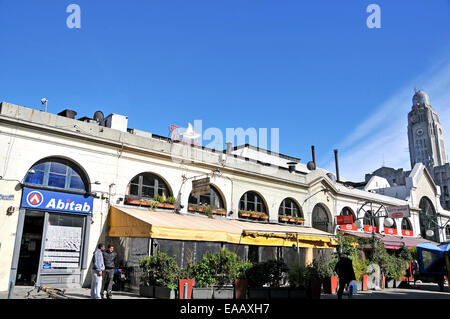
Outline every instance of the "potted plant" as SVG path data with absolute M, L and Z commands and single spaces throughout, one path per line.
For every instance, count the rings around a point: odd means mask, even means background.
M 194 263 L 192 258 L 193 257 L 189 258 L 186 266 L 184 269 L 180 271 L 179 287 L 178 292 L 179 290 L 179 299 L 191 299 L 192 297 L 192 292 L 195 280 L 192 271 L 192 267 Z
M 307 266 L 306 267 L 305 273 L 306 283 L 306 296 L 310 299 L 320 299 L 320 294 L 322 287 L 322 278 L 321 278 L 317 268 L 314 264 L 314 261 L 313 263 Z
M 305 281 L 306 273 L 306 267 L 302 265 L 295 265 L 289 269 L 288 276 L 289 288 L 290 286 L 289 293 L 289 298 L 297 299 L 301 298 L 302 299 L 306 299 L 306 279 Z
M 269 260 L 267 261 L 254 264 L 247 272 L 249 286 L 248 291 L 248 298 L 253 299 L 288 298 L 289 294 L 289 287 L 281 288 L 281 282 L 288 270 L 288 268 L 283 260 Z
M 250 217 L 254 218 L 255 219 L 259 219 L 260 217 L 260 213 L 253 211 L 250 212 Z
M 297 217 L 296 219 L 296 223 L 299 224 L 304 224 L 304 218 L 302 217 Z
M 286 215 L 280 215 L 279 217 L 279 221 L 282 222 L 288 222 L 290 217 Z
M 268 220 L 269 216 L 268 215 L 264 213 L 260 213 L 259 215 L 259 219 L 266 220 Z
M 252 263 L 250 262 L 243 262 L 238 267 L 238 269 L 236 277 L 234 281 L 234 298 L 237 299 L 246 299 L 247 295 L 248 284 L 247 271 L 252 267 Z
M 148 206 L 149 208 L 149 210 L 153 211 L 159 206 L 159 202 L 150 200 L 146 201 L 145 200 L 145 205 L 143 206 Z
M 267 287 L 263 287 L 267 284 L 267 276 L 265 263 L 261 262 L 252 265 L 252 267 L 247 270 L 246 275 L 248 279 L 248 299 L 270 299 L 270 288 L 266 286 Z
M 319 272 L 322 279 L 323 289 L 324 293 L 329 294 L 334 294 L 337 292 L 338 282 L 338 277 L 334 269 L 336 264 L 338 260 L 335 258 L 331 259 L 331 260 L 324 257 L 318 259 L 322 264 L 320 265 Z
M 202 213 L 207 214 L 209 218 L 213 218 L 212 214 L 212 210 L 211 206 L 207 205 L 202 205 Z
M 179 269 L 175 260 L 175 259 L 162 252 L 158 252 L 157 254 L 139 260 L 139 264 L 141 271 L 141 283 L 144 287 L 140 291 L 143 294 L 153 289 L 153 297 L 167 299 L 175 299 L 176 295 L 177 282 L 179 275 Z M 146 289 L 145 287 L 153 287 L 154 288 Z
M 215 282 L 215 271 L 211 267 L 210 257 L 211 253 L 209 252 L 203 256 L 202 260 L 199 261 L 192 266 L 192 275 L 195 279 L 195 286 L 193 289 L 192 295 L 193 299 L 213 299 L 213 286 Z

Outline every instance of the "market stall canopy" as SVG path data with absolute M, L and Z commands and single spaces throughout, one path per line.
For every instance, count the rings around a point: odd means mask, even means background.
M 445 253 L 448 253 L 450 249 L 450 244 L 436 245 L 432 243 L 422 243 L 417 246 L 418 259 L 420 272 L 426 274 L 426 273 L 435 274 L 448 274 L 445 266 Z
M 238 244 L 272 246 L 284 246 L 289 247 L 296 246 L 298 237 L 299 247 L 326 248 L 331 248 L 337 245 L 337 241 L 334 235 L 317 229 L 301 226 L 293 226 L 265 223 L 248 222 L 228 219 L 213 219 L 205 217 L 167 212 L 151 211 L 145 209 L 111 206 L 109 214 L 109 226 L 108 237 L 146 237 L 162 239 L 220 242 Z
M 407 248 L 414 247 L 420 244 L 425 243 L 431 243 L 430 241 L 422 238 L 413 237 L 409 237 L 403 236 L 403 238 L 399 236 L 387 235 L 383 236 L 377 233 L 374 235 L 381 240 L 384 244 L 387 249 L 399 249 L 406 245 Z M 343 231 L 344 234 L 351 235 L 362 238 L 371 238 L 373 234 L 369 233 L 361 232 Z

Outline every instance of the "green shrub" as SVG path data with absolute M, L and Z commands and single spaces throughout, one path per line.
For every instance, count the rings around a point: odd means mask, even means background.
M 199 287 L 209 287 L 215 285 L 221 286 L 230 285 L 234 282 L 234 279 L 245 276 L 247 269 L 251 267 L 251 263 L 247 263 L 241 260 L 237 254 L 226 249 L 223 249 L 215 254 L 208 252 L 203 256 L 202 260 L 196 263 L 192 267 L 192 274 L 196 280 L 196 285 Z
M 287 266 L 283 260 L 270 260 L 254 264 L 247 272 L 247 277 L 249 281 L 249 286 L 254 287 L 263 287 L 264 285 L 268 285 L 271 287 L 279 287 L 282 279 L 289 270 Z
M 331 277 L 336 275 L 334 268 L 337 262 L 337 258 L 331 258 L 324 255 L 319 256 L 319 257 L 314 259 L 312 263 L 306 267 L 306 275 L 307 279 L 322 279 Z
M 167 198 L 165 202 L 170 204 L 175 205 L 176 203 L 176 198 L 172 196 L 171 196 Z
M 164 196 L 160 195 L 156 195 L 155 197 L 155 201 L 159 202 L 160 203 L 164 203 L 165 201 Z
M 290 287 L 295 288 L 305 288 L 306 286 L 306 267 L 298 264 L 293 267 L 290 268 L 288 274 L 288 280 Z
M 139 264 L 141 272 L 140 280 L 143 285 L 150 286 L 166 287 L 176 289 L 177 285 L 177 281 L 179 277 L 180 270 L 174 258 L 170 257 L 166 254 L 162 252 L 158 252 L 157 254 L 145 258 L 139 259 Z

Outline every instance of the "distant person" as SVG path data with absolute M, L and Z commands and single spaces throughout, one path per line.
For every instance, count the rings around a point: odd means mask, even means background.
M 351 281 L 356 280 L 356 279 L 351 259 L 345 254 L 341 254 L 340 258 L 335 267 L 335 271 L 338 275 L 339 279 L 338 300 L 342 299 L 343 292 L 346 285 L 348 286 L 349 290 L 351 290 L 350 283 Z M 351 296 L 353 292 L 350 292 L 349 296 Z
M 91 283 L 91 299 L 101 299 L 102 281 L 102 276 L 105 269 L 104 261 L 103 256 L 103 252 L 105 249 L 105 245 L 101 243 L 97 245 L 97 249 L 94 252 L 92 262 L 93 266 L 92 267 L 91 274 L 92 278 Z
M 106 299 L 112 299 L 112 288 L 114 281 L 113 282 L 114 276 L 114 271 L 117 265 L 117 254 L 114 250 L 114 245 L 108 245 L 108 247 L 103 253 L 103 257 L 105 266 L 105 270 L 103 273 L 103 285 L 101 295 L 102 298 L 104 298 L 104 294 L 106 290 Z

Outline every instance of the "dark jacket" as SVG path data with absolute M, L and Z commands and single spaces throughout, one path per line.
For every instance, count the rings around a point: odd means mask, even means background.
M 347 257 L 344 257 L 340 258 L 335 267 L 335 271 L 338 275 L 340 280 L 344 280 L 345 282 L 349 282 L 356 279 L 351 259 Z
M 108 251 L 110 250 L 106 250 L 104 251 L 103 252 L 103 256 L 105 267 L 105 269 L 112 269 L 116 268 L 117 262 L 116 264 L 117 258 L 117 254 L 115 251 L 111 252 Z

